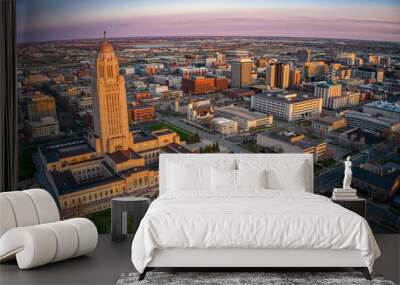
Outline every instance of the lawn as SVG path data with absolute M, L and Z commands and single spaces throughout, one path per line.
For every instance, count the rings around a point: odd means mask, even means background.
M 37 152 L 37 147 L 35 144 L 34 146 L 24 147 L 25 148 L 21 148 L 20 147 L 18 161 L 19 159 L 18 170 L 18 176 L 19 180 L 23 180 L 33 178 L 35 174 L 36 170 L 36 169 L 32 160 L 32 155 Z
M 107 234 L 111 233 L 111 209 L 107 209 L 107 210 L 100 211 L 92 214 L 90 214 L 86 217 L 90 220 L 95 224 L 100 235 L 101 234 Z M 128 215 L 128 233 L 133 233 L 134 225 L 134 221 L 132 217 Z
M 159 122 L 161 123 L 157 123 L 149 125 L 146 127 L 151 131 L 156 131 L 164 129 L 168 129 L 173 131 L 177 133 L 182 141 L 186 141 L 188 144 L 195 143 L 200 141 L 198 135 L 187 131 L 180 128 L 171 124 L 163 122 Z
M 247 141 L 249 142 L 244 142 L 240 144 L 239 145 L 244 148 L 253 152 L 258 153 L 260 149 L 259 148 L 256 143 L 257 142 L 251 141 Z

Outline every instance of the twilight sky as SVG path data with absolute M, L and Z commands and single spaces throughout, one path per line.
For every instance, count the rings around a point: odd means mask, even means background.
M 136 36 L 182 36 L 186 35 L 199 36 L 282 36 L 340 38 L 392 41 L 400 42 L 400 0 L 232 0 L 228 1 L 214 0 L 170 0 L 166 1 L 156 0 L 17 0 L 17 19 L 18 41 L 22 42 L 90 38 L 101 38 L 105 29 L 109 37 Z

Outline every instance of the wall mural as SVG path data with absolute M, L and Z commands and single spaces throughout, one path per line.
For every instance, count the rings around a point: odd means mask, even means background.
M 48 191 L 57 202 L 62 218 L 85 216 L 94 221 L 100 232 L 110 232 L 110 204 L 113 197 L 137 196 L 158 197 L 158 157 L 163 153 L 309 153 L 314 155 L 314 192 L 331 197 L 334 188 L 342 188 L 346 157 L 351 156 L 345 188 L 355 188 L 358 196 L 367 199 L 367 218 L 374 232 L 400 233 L 400 36 L 391 32 L 390 20 L 399 20 L 389 6 L 378 11 L 381 15 L 364 14 L 366 19 L 358 20 L 343 14 L 344 21 L 336 21 L 333 16 L 341 5 L 320 6 L 305 11 L 302 17 L 297 16 L 296 4 L 262 3 L 255 1 L 236 1 L 229 10 L 222 1 L 212 1 L 213 12 L 207 9 L 210 0 L 196 4 L 177 1 L 147 3 L 143 1 L 34 1 L 21 0 L 17 2 L 18 25 L 19 178 L 19 189 L 42 188 Z M 348 9 L 366 10 L 371 3 L 367 1 Z M 373 21 L 374 17 L 382 17 L 388 21 Z

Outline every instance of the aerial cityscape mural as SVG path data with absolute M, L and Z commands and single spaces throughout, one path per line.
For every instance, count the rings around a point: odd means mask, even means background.
M 314 155 L 314 192 L 330 197 L 334 188 L 342 186 L 345 158 L 352 156 L 352 186 L 360 197 L 367 199 L 367 219 L 375 232 L 400 233 L 400 18 L 400 3 L 396 1 L 228 1 L 166 1 L 92 0 L 82 1 L 18 0 L 17 5 L 18 29 L 19 188 L 43 188 L 49 191 L 60 207 L 62 217 L 87 216 L 95 222 L 100 232 L 110 232 L 110 205 L 112 197 L 135 196 L 158 197 L 158 156 L 163 153 L 308 153 Z

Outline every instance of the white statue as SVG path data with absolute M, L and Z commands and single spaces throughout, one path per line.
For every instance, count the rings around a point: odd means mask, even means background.
M 343 184 L 343 189 L 354 189 L 349 185 L 351 185 L 352 175 L 352 170 L 351 168 L 352 164 L 350 156 L 349 155 L 344 163 L 345 165 L 344 177 Z

